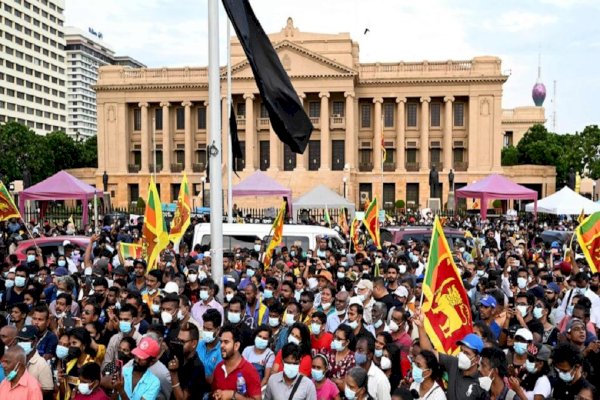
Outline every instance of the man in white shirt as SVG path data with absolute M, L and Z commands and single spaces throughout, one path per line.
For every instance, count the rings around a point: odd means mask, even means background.
M 564 313 L 565 316 L 567 308 L 572 302 L 572 297 L 578 294 L 583 295 L 590 299 L 592 305 L 591 310 L 590 320 L 598 329 L 600 326 L 600 297 L 589 288 L 589 282 L 590 278 L 586 272 L 578 272 L 573 278 L 576 284 L 575 288 L 571 289 L 565 293 L 564 299 L 559 307 Z
M 382 370 L 377 367 L 373 362 L 375 347 L 375 340 L 373 336 L 366 334 L 357 338 L 355 357 L 356 365 L 367 371 L 368 379 L 368 392 L 371 397 L 378 400 L 391 400 L 391 396 L 390 393 L 391 389 L 389 380 Z

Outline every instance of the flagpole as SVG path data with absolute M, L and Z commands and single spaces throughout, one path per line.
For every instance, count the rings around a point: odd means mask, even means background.
M 228 182 L 227 199 L 228 210 L 227 211 L 227 216 L 228 223 L 233 223 L 232 190 L 232 172 L 234 164 L 231 135 L 229 121 L 231 117 L 232 98 L 231 83 L 231 43 L 230 24 L 228 19 L 227 21 L 227 108 L 228 122 L 224 128 L 226 132 L 227 141 L 228 159 L 227 178 Z
M 209 149 L 210 180 L 211 184 L 210 193 L 211 242 L 211 254 L 212 276 L 219 289 L 218 297 L 221 301 L 223 297 L 223 239 L 222 235 L 223 213 L 223 202 L 221 167 L 222 157 L 221 123 L 220 106 L 219 38 L 219 17 L 218 0 L 208 0 L 209 50 L 208 83 L 209 89 L 210 121 L 209 130 L 211 138 Z

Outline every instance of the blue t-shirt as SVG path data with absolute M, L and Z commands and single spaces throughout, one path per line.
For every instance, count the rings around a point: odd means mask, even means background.
M 199 358 L 203 364 L 205 369 L 205 376 L 208 377 L 213 375 L 215 367 L 222 359 L 220 341 L 218 341 L 215 347 L 211 350 L 206 347 L 206 343 L 204 341 L 200 341 L 198 345 L 196 350 Z
M 38 343 L 37 348 L 39 355 L 43 357 L 47 354 L 55 355 L 56 350 L 58 343 L 58 337 L 54 333 L 47 329 L 46 332 Z
M 130 400 L 141 400 L 142 398 L 145 400 L 154 400 L 157 398 L 160 391 L 160 380 L 148 369 L 138 382 L 135 388 L 132 387 L 133 380 L 132 376 L 133 370 L 133 366 L 123 368 L 124 389 Z

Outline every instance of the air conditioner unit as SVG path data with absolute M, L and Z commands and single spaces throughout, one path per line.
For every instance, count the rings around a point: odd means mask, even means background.
M 361 203 L 364 202 L 369 201 L 369 192 L 365 191 L 361 191 L 360 194 L 360 199 Z
M 441 141 L 431 141 L 430 144 L 430 148 L 433 149 L 440 149 L 441 147 Z
M 465 148 L 465 142 L 462 140 L 457 140 L 453 141 L 453 148 Z
M 372 149 L 372 141 L 367 141 L 361 140 L 359 144 L 359 149 Z

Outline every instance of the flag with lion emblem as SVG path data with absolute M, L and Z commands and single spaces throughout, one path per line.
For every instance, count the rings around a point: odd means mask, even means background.
M 449 247 L 440 222 L 437 215 L 433 227 L 429 255 L 422 288 L 423 293 L 422 312 L 425 317 L 424 325 L 429 338 L 437 351 L 447 354 L 456 355 L 460 349 L 457 343 L 467 334 L 472 332 L 472 318 L 469 300 L 461 279 L 459 271 L 454 263 L 452 253 Z
M 192 206 L 191 195 L 187 177 L 188 176 L 184 173 L 179 192 L 177 202 L 177 204 L 173 220 L 172 219 L 169 236 L 169 240 L 175 243 L 179 242 L 188 228 L 191 222 L 191 210 Z
M 19 211 L 17 207 L 14 202 L 12 194 L 11 194 L 0 180 L 0 221 L 6 221 L 12 218 L 21 218 Z

